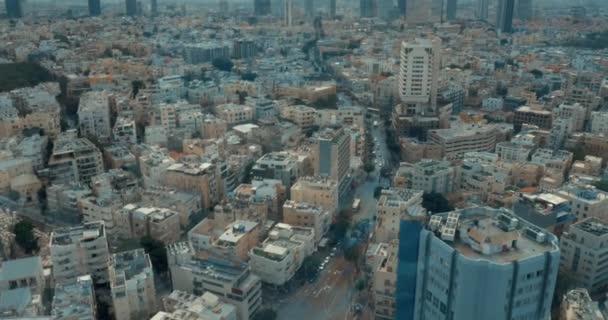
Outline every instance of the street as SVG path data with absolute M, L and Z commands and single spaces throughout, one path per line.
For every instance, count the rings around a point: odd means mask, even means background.
M 346 260 L 342 255 L 338 254 L 330 260 L 329 264 L 321 273 L 318 279 L 312 283 L 307 283 L 283 300 L 278 301 L 277 306 L 278 319 L 303 320 L 333 320 L 356 319 L 369 319 L 370 310 L 366 306 L 361 316 L 354 316 L 351 311 L 351 307 L 355 301 L 354 297 L 356 277 L 354 264 Z M 387 186 L 390 182 L 380 176 L 381 166 L 390 166 L 388 149 L 386 144 L 384 124 L 380 122 L 377 128 L 371 128 L 371 134 L 374 140 L 374 160 L 375 170 L 359 185 L 350 193 L 361 200 L 360 209 L 352 216 L 352 225 L 366 219 L 372 222 L 375 215 L 377 202 L 374 196 L 374 191 L 378 185 Z

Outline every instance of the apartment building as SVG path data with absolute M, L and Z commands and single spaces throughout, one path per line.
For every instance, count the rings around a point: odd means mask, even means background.
M 435 129 L 428 132 L 430 141 L 440 146 L 442 150 L 442 156 L 448 159 L 458 159 L 468 152 L 493 152 L 496 144 L 498 131 L 496 127 L 492 125 L 480 125 L 475 124 L 471 125 L 463 125 L 448 129 Z
M 559 261 L 559 246 L 557 237 L 518 217 L 508 210 L 485 207 L 473 207 L 452 212 L 437 214 L 432 217 L 426 229 L 422 229 L 419 236 L 419 246 L 415 296 L 414 319 L 440 319 L 452 314 L 454 319 L 491 319 L 496 318 L 545 319 L 550 316 L 552 299 L 557 277 Z M 446 294 L 449 287 L 452 293 Z
M 0 267 L 0 292 L 22 288 L 28 289 L 32 294 L 39 295 L 43 293 L 46 287 L 41 258 L 37 256 L 3 261 Z
M 325 210 L 331 212 L 332 217 L 338 210 L 339 206 L 338 185 L 336 181 L 322 177 L 313 176 L 311 177 L 302 177 L 291 187 L 291 201 L 307 203 L 322 207 Z
M 14 90 L 7 94 L 0 95 L 0 136 L 11 136 L 20 134 L 23 129 L 39 128 L 43 130 L 45 134 L 55 138 L 61 130 L 60 121 L 60 106 L 55 98 L 60 92 L 58 83 L 43 83 L 35 87 Z
M 608 247 L 605 245 L 608 240 L 608 224 L 596 218 L 588 218 L 571 225 L 561 238 L 560 245 L 561 256 L 560 265 L 560 270 L 567 273 L 575 283 L 575 285 L 586 289 L 592 293 L 597 293 L 604 292 L 608 286 L 608 262 L 605 258 L 608 253 Z
M 605 320 L 606 318 L 603 314 L 599 306 L 598 302 L 593 301 L 587 290 L 583 289 L 574 289 L 567 292 L 562 299 L 561 308 L 559 318 L 561 320 L 584 320 L 588 319 L 593 320 Z
M 210 292 L 206 292 L 201 296 L 190 294 L 179 290 L 175 290 L 168 296 L 163 298 L 163 308 L 164 312 L 158 312 L 151 320 L 237 320 L 237 314 L 235 306 L 231 304 L 222 302 L 218 296 Z
M 143 249 L 137 249 L 135 250 L 122 252 L 113 255 L 109 270 L 110 286 L 113 307 L 116 320 L 147 319 L 156 313 L 157 308 L 156 303 L 156 292 L 154 282 L 154 275 L 152 266 L 149 255 L 145 253 Z
M 212 245 L 212 249 L 223 256 L 230 259 L 237 259 L 241 261 L 247 261 L 249 258 L 248 254 L 251 249 L 257 245 L 260 239 L 260 232 L 261 226 L 255 222 L 240 220 L 238 220 L 227 226 L 225 230 Z
M 516 193 L 513 199 L 513 210 L 516 215 L 530 222 L 555 234 L 559 235 L 567 226 L 571 224 L 575 217 L 571 211 L 571 207 L 569 201 L 563 197 L 552 193 L 540 192 L 535 193 Z
M 90 275 L 96 284 L 104 284 L 108 282 L 108 270 L 110 258 L 109 249 L 106 236 L 105 225 L 101 222 L 93 222 L 74 227 L 59 228 L 51 233 L 50 242 L 50 254 L 53 267 L 53 275 L 56 283 L 61 283 L 61 284 L 73 282 L 78 276 Z
M 103 198 L 92 196 L 85 196 L 76 200 L 78 209 L 79 215 L 83 222 L 88 223 L 92 223 L 102 221 L 106 232 L 106 236 L 111 239 L 117 239 L 119 236 L 118 228 L 115 228 L 117 222 L 116 214 L 124 205 L 122 201 L 116 197 L 109 197 Z
M 608 137 L 608 112 L 596 111 L 595 111 L 591 113 L 591 132 L 595 134 L 603 134 Z
M 260 277 L 263 282 L 279 286 L 283 285 L 290 280 L 301 266 L 305 258 L 313 253 L 316 248 L 314 238 L 314 231 L 312 228 L 300 227 L 296 227 L 283 223 L 278 223 L 270 231 L 266 240 L 250 250 L 249 255 L 249 264 L 253 272 Z
M 350 137 L 343 128 L 338 129 L 326 128 L 314 134 L 313 143 L 311 147 L 313 167 L 315 175 L 332 179 L 338 182 L 339 193 L 342 194 L 348 190 L 350 182 L 349 176 L 350 166 Z
M 412 220 L 424 222 L 427 218 L 427 211 L 422 207 L 423 191 L 419 190 L 397 188 L 383 189 L 377 203 L 377 216 L 374 234 L 374 241 L 378 243 L 388 242 L 399 239 L 400 224 L 402 220 Z
M 516 161 L 523 162 L 527 161 L 534 147 L 533 145 L 522 144 L 511 141 L 504 141 L 496 144 L 496 148 L 495 153 L 502 159 L 508 161 Z
M 78 122 L 80 135 L 84 137 L 93 137 L 104 142 L 109 142 L 112 136 L 112 129 L 110 119 L 110 102 L 108 92 L 104 91 L 90 91 L 81 95 L 78 107 Z
M 162 177 L 165 186 L 171 187 L 184 192 L 189 192 L 201 195 L 201 206 L 204 208 L 212 208 L 215 203 L 219 200 L 219 195 L 221 179 L 218 176 L 216 166 L 210 163 L 203 163 L 198 165 L 192 164 L 176 163 L 169 166 L 165 171 Z
M 400 54 L 399 91 L 402 103 L 406 106 L 410 115 L 423 115 L 435 112 L 438 89 L 438 83 L 439 71 L 441 60 L 441 40 L 437 38 L 429 39 L 418 38 L 408 42 L 402 42 Z
M 12 180 L 17 177 L 23 175 L 29 174 L 33 174 L 32 160 L 24 157 L 17 158 L 9 158 L 0 160 L 0 193 L 7 193 L 10 189 L 10 185 Z
M 453 191 L 455 175 L 455 170 L 449 161 L 441 161 L 428 159 L 424 159 L 414 164 L 406 163 L 401 163 L 394 177 L 394 187 L 421 190 L 427 193 L 448 193 Z
M 137 239 L 147 236 L 160 241 L 166 244 L 173 243 L 179 239 L 181 230 L 179 214 L 172 210 L 163 208 L 151 207 L 145 207 L 134 204 L 127 204 L 114 214 L 115 220 L 115 227 L 117 236 L 124 239 Z
M 64 216 L 73 217 L 75 221 L 79 221 L 78 217 L 82 214 L 79 208 L 78 201 L 91 195 L 91 190 L 86 186 L 79 184 L 55 184 L 47 187 L 47 203 L 49 212 L 56 214 L 61 212 Z
M 331 222 L 332 214 L 328 211 L 320 206 L 302 202 L 297 202 L 292 200 L 288 200 L 283 205 L 283 222 L 290 225 L 295 226 L 313 228 L 315 235 L 315 243 L 319 243 L 329 229 Z
M 255 113 L 255 111 L 253 107 L 246 105 L 239 105 L 231 103 L 227 104 L 223 104 L 215 107 L 215 115 L 219 118 L 223 120 L 230 126 L 232 126 L 253 121 Z
M 536 150 L 532 155 L 530 162 L 536 164 L 542 165 L 546 171 L 555 171 L 561 173 L 562 177 L 569 169 L 572 164 L 573 160 L 573 155 L 570 151 L 560 150 L 542 149 L 542 148 Z
M 297 125 L 302 131 L 306 131 L 311 129 L 315 125 L 317 117 L 317 113 L 316 109 L 308 106 L 302 105 L 289 105 L 287 106 L 283 106 L 280 110 L 280 117 L 293 123 Z
M 299 158 L 296 154 L 285 151 L 278 152 L 267 153 L 257 160 L 251 170 L 252 178 L 256 180 L 269 179 L 273 179 L 280 180 L 283 185 L 287 188 L 290 188 L 299 176 L 300 168 Z
M 396 284 L 397 278 L 398 256 L 398 242 L 391 242 L 389 243 L 380 243 L 372 247 L 374 251 L 368 251 L 368 257 L 373 256 L 371 260 L 377 262 L 368 266 L 371 268 L 372 278 L 372 292 L 374 303 L 375 320 L 391 320 L 396 318 L 396 304 L 395 299 L 397 286 Z
M 63 284 L 56 284 L 52 304 L 52 309 L 51 314 L 54 319 L 62 320 L 83 319 L 97 319 L 97 305 L 95 295 L 93 278 L 89 275 L 85 275 L 74 278 L 74 280 Z
M 190 222 L 190 218 L 201 211 L 201 201 L 199 196 L 192 193 L 182 192 L 167 188 L 151 188 L 143 191 L 141 195 L 141 202 L 156 207 L 169 209 L 178 213 L 181 227 L 186 227 Z
M 538 126 L 539 128 L 547 130 L 551 129 L 552 125 L 553 115 L 550 111 L 543 110 L 539 107 L 523 106 L 515 110 L 513 117 L 513 124 L 516 131 L 520 131 L 523 125 L 525 124 Z
M 66 184 L 76 180 L 87 185 L 90 182 L 92 177 L 104 172 L 103 160 L 102 155 L 98 148 L 90 141 L 84 138 L 76 138 L 75 132 L 64 132 L 55 140 L 53 150 L 49 160 L 48 167 L 50 179 L 53 184 L 60 183 Z
M 608 193 L 589 185 L 585 186 L 581 186 L 573 184 L 569 184 L 555 191 L 557 195 L 569 201 L 571 212 L 575 214 L 578 220 L 580 220 L 592 217 L 605 221 L 608 221 Z
M 209 253 L 204 256 L 193 256 L 186 243 L 178 243 L 168 246 L 167 251 L 172 282 L 174 290 L 180 290 L 200 296 L 207 291 L 217 295 L 220 301 L 236 306 L 238 320 L 250 320 L 260 308 L 262 303 L 260 278 L 252 273 L 248 264 L 215 256 Z
M 129 145 L 137 143 L 137 139 L 136 126 L 134 119 L 132 117 L 122 116 L 118 116 L 114 125 L 112 129 L 112 138 L 114 142 L 120 144 Z

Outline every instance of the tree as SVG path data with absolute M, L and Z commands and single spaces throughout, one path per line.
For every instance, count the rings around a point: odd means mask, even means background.
M 145 252 L 149 254 L 151 262 L 155 271 L 161 274 L 167 272 L 168 268 L 168 264 L 165 246 L 163 242 L 152 238 L 148 236 L 140 238 L 140 245 L 144 248 Z
M 608 179 L 602 179 L 594 184 L 595 187 L 600 190 L 606 192 L 608 192 Z
M 133 80 L 131 84 L 132 84 L 132 97 L 136 97 L 140 89 L 145 88 L 145 85 L 143 81 L 141 80 Z
M 262 309 L 255 314 L 253 318 L 253 320 L 276 320 L 277 318 L 277 313 L 274 309 L 270 308 L 264 308 L 266 309 Z
M 375 169 L 375 167 L 373 163 L 369 162 L 368 162 L 364 164 L 364 171 L 368 174 L 374 171 Z
M 375 199 L 379 199 L 380 195 L 381 195 L 382 191 L 384 188 L 381 186 L 377 186 L 374 190 L 374 191 L 373 195 Z
M 245 81 L 247 81 L 254 82 L 258 75 L 257 74 L 257 73 L 249 71 L 247 72 L 246 72 L 241 75 L 241 79 Z
M 365 279 L 361 278 L 362 279 L 358 279 L 355 285 L 356 290 L 361 291 L 366 287 L 366 283 Z
M 442 194 L 438 193 L 425 193 L 423 196 L 423 201 L 422 206 L 427 210 L 432 213 L 439 213 L 453 211 L 454 209 L 449 202 Z
M 8 198 L 13 201 L 18 201 L 20 198 L 20 193 L 16 191 L 12 190 L 10 190 L 8 194 Z
M 252 162 L 248 163 L 244 170 L 244 174 L 243 178 L 242 183 L 249 184 L 250 184 L 252 179 L 251 175 L 251 171 L 253 167 L 255 164 L 255 162 Z
M 344 238 L 349 227 L 350 227 L 351 221 L 351 216 L 349 211 L 347 210 L 343 210 L 338 213 L 338 214 L 335 221 L 334 228 L 334 240 L 338 241 Z
M 39 203 L 40 211 L 41 215 L 46 215 L 48 208 L 47 195 L 46 188 L 44 187 L 38 190 L 37 195 Z
M 38 244 L 37 239 L 34 235 L 33 230 L 34 228 L 31 222 L 27 221 L 19 221 L 13 228 L 13 232 L 15 235 L 15 239 L 18 245 L 28 254 L 38 250 Z
M 0 63 L 0 76 L 0 92 L 13 90 L 18 88 L 35 86 L 43 82 L 47 82 L 53 80 L 53 75 L 46 69 L 37 63 L 31 62 L 21 62 L 17 63 L 6 63 L 4 64 Z
M 217 69 L 221 71 L 230 72 L 232 69 L 234 65 L 232 61 L 228 58 L 222 57 L 217 57 L 219 58 L 215 58 L 212 62 L 212 65 Z

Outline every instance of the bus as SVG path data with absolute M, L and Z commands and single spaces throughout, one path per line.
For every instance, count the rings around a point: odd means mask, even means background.
M 353 212 L 357 212 L 360 208 L 360 200 L 359 198 L 355 198 L 353 202 L 352 207 Z

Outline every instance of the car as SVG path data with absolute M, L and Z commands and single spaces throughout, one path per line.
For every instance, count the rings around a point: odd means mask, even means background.
M 327 264 L 329 262 L 330 258 L 331 257 L 326 257 L 324 261 L 322 262 L 325 264 Z
M 334 257 L 336 255 L 335 251 L 333 251 L 330 253 L 330 257 Z
M 318 269 L 320 273 L 322 271 L 324 270 L 324 265 L 321 265 L 321 267 L 320 265 Z

